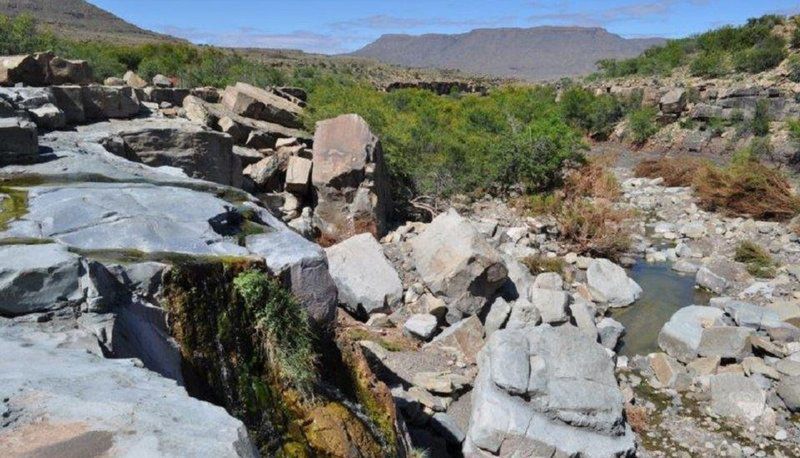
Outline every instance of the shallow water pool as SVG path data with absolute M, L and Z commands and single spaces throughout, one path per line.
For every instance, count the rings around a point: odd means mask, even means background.
M 626 308 L 612 310 L 611 317 L 623 324 L 626 330 L 619 353 L 626 356 L 643 355 L 659 351 L 657 340 L 660 329 L 678 309 L 690 305 L 707 305 L 711 295 L 702 289 L 695 288 L 694 275 L 679 273 L 671 269 L 671 263 L 649 263 L 641 260 L 627 272 L 642 287 L 643 292 L 639 300 Z

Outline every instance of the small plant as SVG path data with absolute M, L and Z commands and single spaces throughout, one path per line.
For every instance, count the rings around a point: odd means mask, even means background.
M 310 393 L 316 379 L 315 370 L 316 355 L 313 348 L 313 335 L 305 309 L 299 305 L 292 295 L 275 280 L 260 272 L 251 269 L 240 274 L 233 280 L 236 293 L 241 296 L 247 308 L 252 311 L 257 320 L 255 327 L 261 338 L 264 350 L 284 380 L 305 394 Z
M 734 153 L 732 160 L 733 163 L 744 164 L 754 161 L 768 159 L 772 158 L 774 151 L 770 139 L 767 137 L 754 137 L 747 146 Z
M 536 275 L 547 272 L 556 272 L 554 273 L 562 274 L 566 265 L 565 261 L 561 258 L 555 257 L 549 257 L 538 255 L 531 255 L 521 259 L 521 263 L 527 267 L 531 274 Z
M 742 242 L 737 246 L 734 259 L 747 265 L 747 271 L 752 275 L 759 278 L 773 278 L 776 274 L 776 266 L 770 255 L 761 246 L 751 241 L 747 240 Z
M 796 25 L 795 30 L 793 31 L 791 40 L 790 45 L 793 49 L 800 49 L 800 25 Z
M 761 99 L 757 103 L 753 118 L 750 122 L 749 130 L 756 136 L 762 137 L 769 134 L 770 126 L 769 101 Z
M 655 122 L 656 110 L 652 107 L 643 107 L 628 114 L 628 129 L 633 143 L 640 146 L 645 144 L 650 137 L 658 131 L 658 127 Z
M 629 226 L 625 223 L 634 216 L 632 212 L 615 208 L 610 202 L 601 200 L 591 201 L 584 199 L 576 199 L 563 203 L 555 215 L 558 225 L 560 236 L 577 253 L 616 259 L 629 250 L 631 243 Z

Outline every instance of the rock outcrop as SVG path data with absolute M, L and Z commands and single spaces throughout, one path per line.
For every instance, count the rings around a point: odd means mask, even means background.
M 565 326 L 555 328 L 544 325 L 526 330 L 503 330 L 493 333 L 479 359 L 479 370 L 472 396 L 472 412 L 464 450 L 466 457 L 557 456 L 577 455 L 591 457 L 626 456 L 635 450 L 634 436 L 623 415 L 623 398 L 614 377 L 613 364 L 602 347 L 576 328 Z
M 335 242 L 360 233 L 368 232 L 380 238 L 385 233 L 391 205 L 388 183 L 380 141 L 370 130 L 368 125 L 360 116 L 350 114 L 319 122 L 314 133 L 312 183 L 317 197 L 314 217 L 323 239 Z

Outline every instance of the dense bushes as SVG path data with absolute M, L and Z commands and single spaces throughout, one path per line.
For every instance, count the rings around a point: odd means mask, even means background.
M 623 105 L 617 98 L 607 94 L 595 95 L 585 88 L 578 86 L 573 86 L 568 88 L 562 93 L 560 102 L 563 113 L 568 122 L 584 131 L 591 136 L 600 139 L 607 139 L 615 125 L 624 115 Z
M 311 83 L 307 124 L 343 113 L 359 113 L 381 138 L 389 166 L 397 182 L 420 194 L 446 195 L 455 192 L 495 189 L 522 183 L 531 191 L 552 188 L 560 183 L 562 170 L 567 165 L 581 161 L 582 140 L 578 132 L 566 124 L 555 101 L 555 92 L 549 88 L 507 87 L 493 91 L 487 96 L 439 96 L 427 91 L 409 89 L 382 93 L 365 84 L 333 82 L 322 79 Z
M 604 60 L 597 63 L 603 76 L 611 78 L 637 74 L 642 75 L 669 75 L 674 68 L 690 63 L 690 73 L 696 76 L 717 77 L 727 73 L 732 69 L 727 65 L 730 60 L 737 71 L 756 73 L 776 67 L 786 56 L 785 41 L 781 36 L 771 34 L 774 27 L 785 22 L 782 16 L 769 15 L 759 18 L 750 19 L 745 25 L 738 27 L 726 26 L 689 38 L 668 41 L 665 45 L 652 48 L 635 58 L 620 60 Z

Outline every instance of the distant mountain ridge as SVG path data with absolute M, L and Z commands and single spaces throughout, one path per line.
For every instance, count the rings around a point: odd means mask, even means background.
M 508 28 L 478 29 L 462 34 L 386 35 L 350 55 L 371 58 L 388 63 L 413 67 L 455 69 L 472 73 L 537 81 L 557 79 L 562 77 L 586 75 L 596 69 L 596 62 L 601 59 L 634 57 L 653 46 L 662 44 L 667 40 L 659 38 L 627 39 L 599 28 L 542 26 L 531 28 Z
M 38 22 L 56 34 L 63 37 L 78 40 L 93 40 L 98 39 L 110 41 L 119 41 L 127 43 L 139 43 L 163 41 L 179 41 L 179 39 L 140 28 L 84 0 L 0 0 L 0 14 L 12 17 L 25 13 L 34 17 Z

